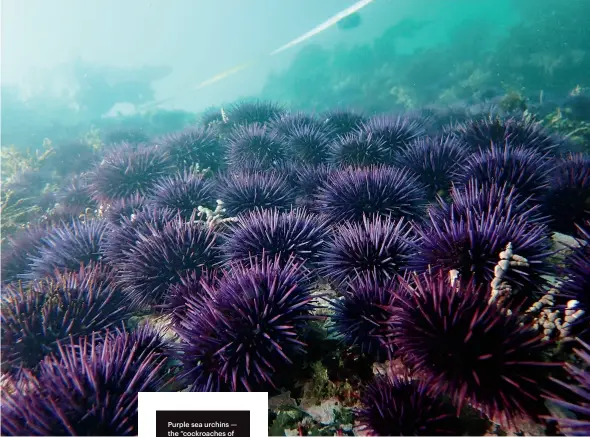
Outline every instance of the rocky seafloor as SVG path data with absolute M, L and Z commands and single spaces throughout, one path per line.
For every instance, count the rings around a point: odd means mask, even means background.
M 443 109 L 420 113 L 367 115 L 344 109 L 318 114 L 291 112 L 272 102 L 252 101 L 211 112 L 185 130 L 149 140 L 96 144 L 80 142 L 56 151 L 51 147 L 22 164 L 3 185 L 2 223 L 2 435 L 133 435 L 137 433 L 137 391 L 269 391 L 269 435 L 582 435 L 590 433 L 588 329 L 590 297 L 590 156 L 573 150 L 566 135 L 545 129 L 530 113 L 509 114 L 490 109 L 464 117 Z

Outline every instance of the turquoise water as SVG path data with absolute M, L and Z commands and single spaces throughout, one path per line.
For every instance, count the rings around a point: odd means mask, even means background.
M 590 0 L 99 0 L 2 0 L 0 208 L 1 310 L 0 409 L 2 435 L 138 435 L 137 393 L 141 391 L 268 391 L 270 435 L 590 435 L 589 385 L 590 299 Z
M 562 97 L 587 79 L 587 2 L 580 0 L 571 2 L 515 0 L 471 2 L 467 0 L 375 0 L 359 11 L 360 25 L 349 30 L 333 26 L 277 56 L 267 54 L 317 26 L 353 3 L 331 0 L 319 3 L 312 0 L 276 2 L 261 0 L 246 3 L 228 0 L 224 2 L 177 0 L 172 3 L 130 1 L 91 1 L 82 3 L 70 0 L 47 3 L 41 0 L 4 1 L 2 10 L 3 38 L 2 68 L 4 143 L 33 145 L 26 135 L 34 135 L 36 141 L 49 130 L 98 123 L 103 116 L 155 108 L 197 112 L 211 105 L 226 104 L 240 98 L 259 97 L 278 99 L 293 106 L 323 108 L 338 103 L 369 110 L 384 110 L 392 102 L 413 105 L 456 103 L 486 89 L 496 94 L 515 92 L 537 97 L 543 89 L 546 96 Z M 206 87 L 195 89 L 200 83 L 247 62 L 248 67 Z

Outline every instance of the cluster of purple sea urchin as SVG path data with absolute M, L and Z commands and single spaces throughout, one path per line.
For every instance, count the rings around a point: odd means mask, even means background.
M 32 368 L 36 367 L 46 354 L 56 350 L 57 341 L 88 334 L 92 332 L 100 332 L 119 322 L 127 320 L 131 314 L 126 297 L 114 284 L 112 272 L 104 266 L 94 265 L 73 272 L 57 273 L 55 277 L 26 283 L 10 283 L 2 289 L 1 332 L 2 369 L 21 367 Z
M 391 332 L 387 328 L 387 323 L 390 308 L 396 298 L 396 293 L 392 292 L 397 286 L 397 281 L 393 279 L 379 279 L 376 273 L 366 271 L 353 278 L 346 281 L 345 285 L 339 287 L 340 298 L 332 300 L 332 304 L 334 313 L 331 317 L 331 327 L 335 333 L 343 338 L 347 345 L 357 348 L 361 353 L 365 354 L 376 361 L 381 362 L 392 357 L 392 343 L 390 339 Z
M 292 113 L 271 102 L 245 102 L 206 117 L 200 125 L 138 144 L 120 143 L 106 147 L 101 160 L 83 177 L 63 186 L 58 198 L 66 209 L 53 215 L 56 225 L 29 226 L 3 247 L 2 368 L 16 378 L 21 364 L 38 373 L 49 372 L 43 355 L 60 352 L 50 360 L 75 359 L 57 348 L 57 340 L 99 334 L 109 344 L 127 337 L 122 350 L 109 356 L 120 365 L 133 342 L 144 344 L 139 367 L 148 387 L 153 381 L 151 349 L 161 349 L 157 334 L 140 331 L 132 338 L 124 332 L 105 336 L 105 329 L 146 313 L 168 315 L 178 339 L 181 379 L 192 390 L 277 390 L 299 384 L 302 372 L 293 372 L 319 340 L 308 332 L 321 322 L 343 340 L 347 352 L 376 362 L 399 356 L 413 373 L 412 380 L 382 382 L 364 398 L 362 421 L 375 432 L 445 433 L 457 429 L 438 397 L 443 391 L 457 407 L 469 402 L 490 418 L 512 423 L 517 416 L 534 417 L 542 412 L 538 402 L 547 374 L 534 332 L 519 324 L 525 307 L 511 304 L 512 315 L 487 303 L 489 289 L 500 254 L 509 243 L 528 263 L 509 269 L 504 276 L 519 302 L 537 296 L 552 270 L 551 231 L 573 232 L 572 220 L 581 226 L 588 218 L 588 156 L 559 157 L 561 143 L 530 119 L 483 118 L 447 128 L 424 128 L 426 121 L 403 115 L 365 115 L 342 109 L 322 114 Z M 17 425 L 36 413 L 39 427 L 26 432 L 106 434 L 135 432 L 133 402 L 128 398 L 139 382 L 106 372 L 100 357 L 91 351 L 69 378 L 65 373 L 27 381 L 55 401 L 45 406 L 28 399 L 30 412 L 9 402 L 10 419 L 2 429 L 10 435 L 24 430 Z M 569 257 L 559 293 L 587 308 L 587 251 L 581 248 Z M 66 393 L 73 386 L 101 396 L 88 420 L 101 416 L 104 424 L 86 422 L 78 415 L 89 403 Z M 454 269 L 461 277 L 454 288 L 442 280 Z M 111 415 L 129 418 L 112 429 Z M 435 275 L 412 280 L 414 272 Z M 432 408 L 415 410 L 432 399 Z M 330 299 L 327 309 L 315 305 Z M 379 427 L 391 417 L 390 428 Z M 418 428 L 406 428 L 415 419 Z
M 394 335 L 393 342 L 413 370 L 427 375 L 432 392 L 448 394 L 459 409 L 468 401 L 497 422 L 509 424 L 522 417 L 536 417 L 544 412 L 542 392 L 547 375 L 543 354 L 544 345 L 538 332 L 521 323 L 521 319 L 515 315 L 509 315 L 496 305 L 489 305 L 486 298 L 488 291 L 484 288 L 475 286 L 473 281 L 453 286 L 445 274 L 412 275 L 409 281 L 401 280 L 403 292 L 399 294 L 391 309 L 391 319 Z
M 222 249 L 226 258 L 233 261 L 248 262 L 250 258 L 267 256 L 271 258 L 277 257 L 281 262 L 286 262 L 293 256 L 301 263 L 311 267 L 319 261 L 321 252 L 327 241 L 331 229 L 316 215 L 299 209 L 280 213 L 277 209 L 254 211 L 239 217 L 236 222 L 232 224 L 223 244 Z
M 306 344 L 302 341 L 306 322 L 313 318 L 311 312 L 314 308 L 311 281 L 306 270 L 291 259 L 282 264 L 277 257 L 274 261 L 267 258 L 252 261 L 250 265 L 234 264 L 214 286 L 203 283 L 207 299 L 201 298 L 201 304 L 188 307 L 177 326 L 177 331 L 183 341 L 182 347 L 187 379 L 194 391 L 207 391 L 214 388 L 226 387 L 234 391 L 276 388 L 300 355 L 305 352 Z
M 585 227 L 578 226 L 577 242 L 577 246 L 571 248 L 571 253 L 566 257 L 562 274 L 563 279 L 558 288 L 558 296 L 572 303 L 574 310 L 581 310 L 581 316 L 576 318 L 573 323 L 572 329 L 572 333 L 579 336 L 585 341 L 590 341 L 590 222 L 587 222 Z
M 584 368 L 579 368 L 569 363 L 566 364 L 566 369 L 573 383 L 554 380 L 568 391 L 567 395 L 561 398 L 553 397 L 549 397 L 550 401 L 573 413 L 576 417 L 558 417 L 550 418 L 557 422 L 560 431 L 566 435 L 571 436 L 585 436 L 590 435 L 590 345 L 580 341 L 582 348 L 574 350 Z
M 192 272 L 199 274 L 206 269 L 215 266 L 219 261 L 219 250 L 216 242 L 217 236 L 216 232 L 202 223 L 196 220 L 194 213 L 190 220 L 186 221 L 179 215 L 166 224 L 159 230 L 148 224 L 146 233 L 136 234 L 137 240 L 125 251 L 117 268 L 117 283 L 123 290 L 137 309 L 147 306 L 156 306 L 164 304 L 170 286 L 180 281 L 181 277 L 187 273 Z
M 364 388 L 361 397 L 362 407 L 355 412 L 362 428 L 373 435 L 386 436 L 402 435 L 431 436 L 454 435 L 463 435 L 464 429 L 460 421 L 455 415 L 452 407 L 439 396 L 430 394 L 427 382 L 413 380 L 404 374 L 399 376 L 377 375 L 373 381 Z
M 123 335 L 106 335 L 102 341 L 95 335 L 60 345 L 58 355 L 46 357 L 40 364 L 36 375 L 27 372 L 18 376 L 10 389 L 3 390 L 1 410 L 2 414 L 2 435 L 137 435 L 138 419 L 138 393 L 142 391 L 159 391 L 166 385 L 160 373 L 167 361 L 167 357 L 157 351 L 140 346 L 144 336 Z
M 30 272 L 21 276 L 27 279 L 40 279 L 53 274 L 57 271 L 76 270 L 82 265 L 87 265 L 101 261 L 107 233 L 107 222 L 95 219 L 86 221 L 74 220 L 70 223 L 65 223 L 52 229 L 42 240 L 42 244 L 37 255 L 30 257 Z

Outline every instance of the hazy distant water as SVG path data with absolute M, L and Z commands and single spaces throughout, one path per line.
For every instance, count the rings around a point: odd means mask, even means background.
M 262 60 L 253 67 L 199 92 L 188 92 L 192 86 L 234 65 L 259 57 L 307 31 L 354 2 L 350 0 L 151 0 L 85 0 L 2 0 L 2 84 L 18 83 L 27 90 L 38 92 L 54 86 L 62 90 L 69 85 L 67 64 L 78 58 L 93 64 L 117 67 L 132 67 L 151 64 L 171 67 L 173 73 L 155 84 L 158 99 L 180 94 L 168 107 L 198 110 L 210 105 L 254 94 L 260 91 L 269 73 L 287 68 L 300 46 L 274 58 Z M 519 17 L 510 0 L 376 0 L 361 12 L 362 22 L 359 27 L 346 31 L 332 28 L 307 43 L 332 47 L 342 43 L 349 45 L 365 43 L 382 34 L 385 29 L 399 21 L 410 18 L 430 22 L 419 34 L 400 42 L 399 50 L 409 52 L 418 48 L 444 43 L 452 29 L 463 22 L 484 20 L 492 24 L 486 30 L 490 41 Z

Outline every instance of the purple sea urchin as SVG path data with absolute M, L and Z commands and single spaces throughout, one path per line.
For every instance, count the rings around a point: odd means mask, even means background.
M 576 233 L 576 225 L 583 225 L 585 221 L 590 220 L 590 156 L 583 154 L 572 154 L 562 159 L 556 159 L 555 168 L 552 174 L 550 186 L 542 200 L 543 210 L 551 219 L 550 227 L 556 231 L 572 235 Z
M 476 118 L 456 125 L 454 129 L 455 135 L 473 151 L 480 149 L 488 149 L 491 144 L 503 144 L 508 142 L 514 146 L 519 146 L 531 151 L 544 154 L 552 152 L 559 144 L 558 140 L 545 130 L 541 124 L 529 118 L 524 117 L 503 119 L 492 115 L 482 118 Z
M 151 201 L 156 208 L 167 208 L 177 212 L 187 220 L 200 206 L 211 208 L 215 203 L 215 199 L 213 194 L 214 188 L 214 184 L 210 179 L 206 179 L 203 174 L 198 173 L 194 171 L 186 170 L 184 172 L 168 177 L 161 178 L 158 183 L 154 186 Z
M 430 206 L 429 211 L 436 222 L 444 218 L 457 220 L 466 219 L 469 212 L 481 220 L 483 216 L 492 214 L 495 210 L 499 216 L 507 219 L 512 217 L 532 223 L 547 223 L 548 218 L 543 216 L 540 209 L 540 205 L 532 204 L 530 200 L 519 195 L 514 187 L 506 184 L 500 185 L 494 183 L 488 184 L 483 184 L 471 179 L 466 185 L 453 187 L 450 192 L 450 203 L 438 196 L 436 204 Z
M 309 267 L 317 262 L 319 257 L 319 252 L 324 246 L 328 238 L 329 228 L 319 217 L 302 210 L 295 210 L 281 213 L 276 210 L 262 210 L 252 212 L 239 217 L 236 223 L 232 223 L 230 230 L 222 246 L 223 251 L 228 259 L 240 262 L 248 261 L 252 257 L 268 256 L 272 258 L 277 257 L 278 262 L 285 262 L 292 257 L 295 257 L 296 261 Z
M 145 195 L 151 192 L 157 180 L 171 172 L 173 163 L 168 154 L 160 147 L 143 146 L 134 148 L 126 143 L 110 151 L 103 160 L 94 170 L 92 175 L 91 190 L 96 200 L 107 202 L 131 196 L 136 194 Z
M 220 275 L 216 270 L 204 270 L 199 273 L 192 271 L 180 278 L 179 282 L 173 284 L 169 287 L 166 301 L 161 307 L 164 313 L 170 315 L 173 327 L 186 317 L 187 309 L 191 306 L 199 307 L 202 302 L 203 295 L 207 296 L 202 283 L 210 284 L 211 287 L 215 288 L 213 285 Z
M 399 435 L 405 436 L 410 435 L 424 436 L 443 435 L 463 435 L 464 430 L 452 407 L 436 396 L 428 393 L 428 382 L 420 382 L 413 380 L 406 376 L 395 376 L 379 375 L 362 390 L 361 401 L 362 407 L 355 411 L 355 415 L 364 430 L 369 432 L 369 435 L 390 436 Z
M 283 137 L 276 132 L 261 124 L 256 123 L 243 126 L 239 126 L 234 129 L 228 139 L 228 157 L 230 165 L 235 168 L 239 168 L 245 164 L 252 163 L 256 163 L 265 169 L 271 168 L 286 161 L 287 153 Z
M 275 130 L 284 136 L 288 136 L 293 130 L 299 129 L 305 127 L 322 127 L 323 122 L 314 115 L 303 111 L 298 111 L 294 112 L 290 112 L 284 113 L 271 121 L 270 125 L 273 130 Z
M 441 272 L 434 275 L 414 275 L 411 281 L 400 279 L 402 287 L 407 291 L 400 295 L 392 308 L 392 329 L 395 333 L 395 345 L 413 371 L 428 375 L 433 393 L 445 393 L 451 396 L 458 410 L 468 401 L 472 403 L 494 421 L 504 424 L 512 424 L 521 417 L 534 418 L 544 410 L 541 391 L 545 385 L 547 363 L 543 362 L 543 343 L 538 332 L 523 324 L 517 314 L 509 315 L 496 305 L 488 305 L 485 287 L 475 287 L 472 281 L 453 287 L 447 275 Z
M 361 123 L 365 120 L 365 116 L 359 113 L 350 110 L 342 109 L 337 109 L 335 110 L 329 111 L 321 115 L 321 118 L 326 126 L 332 131 L 333 138 L 351 132 L 359 127 Z
M 396 165 L 404 168 L 408 168 L 419 176 L 420 182 L 424 184 L 427 188 L 429 198 L 433 198 L 438 193 L 446 193 L 450 187 L 453 174 L 465 163 L 468 153 L 465 147 L 457 140 L 449 136 L 433 138 L 427 137 L 419 138 L 408 146 L 396 156 L 395 161 Z
M 328 179 L 330 174 L 334 169 L 330 166 L 326 164 L 322 164 L 317 166 L 313 165 L 303 165 L 295 167 L 295 184 L 298 196 L 300 200 L 299 204 L 313 208 L 313 200 L 318 191 Z
M 59 175 L 63 177 L 69 175 L 78 174 L 88 170 L 100 159 L 96 149 L 86 140 L 80 139 L 65 141 L 58 141 L 52 144 L 53 153 L 46 157 L 44 164 L 51 168 Z
M 2 246 L 1 259 L 1 276 L 2 282 L 9 282 L 15 280 L 20 276 L 30 274 L 30 259 L 38 257 L 43 244 L 42 239 L 47 236 L 49 230 L 44 226 L 37 225 L 17 231 L 14 235 L 8 236 Z
M 405 117 L 384 115 L 377 115 L 364 122 L 360 127 L 363 132 L 369 133 L 376 138 L 380 138 L 385 142 L 384 147 L 388 152 L 388 162 L 391 162 L 396 154 L 408 146 L 414 141 L 424 134 L 424 130 L 419 122 Z
M 199 274 L 205 269 L 210 268 L 218 262 L 218 251 L 216 245 L 217 234 L 201 222 L 195 221 L 193 216 L 190 220 L 185 221 L 180 217 L 175 217 L 160 229 L 156 229 L 148 224 L 146 234 L 136 234 L 137 241 L 124 251 L 118 266 L 117 282 L 129 297 L 135 307 L 140 308 L 147 305 L 159 306 L 164 303 L 168 293 L 168 286 L 180 282 L 181 277 L 191 271 Z
M 224 207 L 228 216 L 234 216 L 249 211 L 268 208 L 289 209 L 295 200 L 295 192 L 286 177 L 276 172 L 265 173 L 259 172 L 238 172 L 220 176 L 216 184 L 217 188 L 218 196 L 224 203 Z
M 293 262 L 281 263 L 265 258 L 248 266 L 236 264 L 220 279 L 216 289 L 208 291 L 213 300 L 207 304 L 213 311 L 188 308 L 186 317 L 177 329 L 183 341 L 182 347 L 187 379 L 192 383 L 192 390 L 199 390 L 216 376 L 233 391 L 254 390 L 275 387 L 280 377 L 288 372 L 296 357 L 305 351 L 305 345 L 302 341 L 303 328 L 311 317 L 312 303 L 311 282 L 306 271 Z M 203 373 L 203 362 L 215 361 L 215 366 Z M 203 331 L 203 325 L 211 327 Z
M 56 341 L 73 336 L 82 336 L 94 331 L 101 331 L 116 323 L 127 319 L 130 315 L 125 297 L 114 285 L 109 271 L 105 266 L 95 265 L 39 281 L 32 281 L 26 285 L 13 283 L 3 287 L 2 294 L 1 328 L 2 336 L 2 367 L 15 368 L 21 365 L 31 368 L 35 367 L 45 354 L 56 350 Z
M 445 272 L 456 269 L 464 280 L 468 281 L 472 279 L 479 285 L 488 285 L 494 276 L 494 269 L 499 259 L 500 252 L 511 242 L 515 253 L 528 259 L 529 267 L 512 268 L 506 273 L 506 278 L 515 289 L 522 289 L 524 296 L 520 296 L 519 301 L 539 291 L 537 287 L 545 282 L 542 276 L 548 273 L 549 266 L 546 261 L 551 252 L 551 242 L 545 225 L 531 223 L 516 217 L 503 217 L 498 210 L 480 217 L 467 210 L 464 218 L 436 218 L 431 215 L 428 223 L 415 229 L 418 235 L 417 251 L 410 263 L 412 269 L 422 272 L 429 270 L 441 270 Z
M 106 336 L 104 343 L 96 341 L 95 337 L 85 338 L 60 347 L 58 356 L 46 358 L 41 365 L 38 377 L 29 376 L 23 383 L 26 388 L 19 388 L 2 396 L 2 432 L 11 435 L 137 435 L 137 407 L 138 393 L 144 391 L 158 391 L 164 387 L 160 373 L 166 359 L 156 354 L 142 354 L 133 342 L 127 338 Z
M 132 215 L 136 215 L 140 212 L 144 210 L 148 203 L 145 197 L 138 194 L 136 194 L 130 197 L 118 199 L 109 204 L 103 213 L 105 220 L 114 225 L 119 226 L 124 218 L 130 219 Z
M 222 348 L 216 341 L 218 333 L 217 328 L 218 312 L 215 304 L 216 298 L 217 282 L 214 287 L 201 288 L 198 294 L 192 295 L 183 311 L 177 313 L 178 317 L 174 325 L 174 329 L 182 341 L 179 344 L 180 358 L 183 363 L 183 371 L 178 377 L 187 384 L 190 391 L 197 392 L 209 392 L 232 391 L 230 384 L 225 381 L 219 371 L 221 363 L 218 351 Z
M 244 125 L 257 123 L 262 124 L 268 123 L 284 114 L 285 110 L 281 106 L 269 101 L 253 100 L 239 102 L 227 108 L 227 115 L 229 122 L 235 125 Z
M 564 399 L 560 399 L 551 397 L 548 398 L 551 402 L 573 413 L 575 417 L 569 417 L 548 418 L 556 421 L 561 432 L 566 435 L 571 436 L 585 436 L 590 435 L 590 371 L 587 369 L 590 368 L 590 345 L 580 341 L 583 349 L 574 349 L 575 353 L 582 361 L 586 369 L 578 368 L 570 363 L 566 363 L 565 367 L 574 384 L 570 384 L 560 381 L 554 379 L 558 384 L 570 391 L 570 396 Z
M 338 290 L 342 296 L 333 300 L 332 304 L 334 311 L 330 318 L 332 329 L 344 340 L 347 345 L 357 347 L 359 351 L 378 361 L 383 361 L 390 358 L 392 350 L 388 331 L 384 328 L 390 314 L 386 308 L 392 305 L 395 294 L 390 291 L 396 286 L 395 280 L 378 280 L 377 275 L 372 272 L 364 271 L 355 278 L 350 280 Z
M 399 274 L 404 272 L 413 251 L 410 225 L 402 219 L 395 221 L 389 217 L 385 218 L 374 216 L 372 217 L 365 217 L 361 223 L 345 223 L 336 227 L 332 239 L 320 254 L 320 271 L 323 276 L 338 284 L 354 279 L 358 274 L 370 274 L 375 275 L 376 280 L 381 281 L 392 278 Z
M 331 131 L 325 125 L 319 124 L 309 124 L 297 125 L 289 129 L 284 135 L 284 139 L 285 145 L 291 156 L 300 163 L 317 165 L 326 162 L 329 156 L 330 151 Z
M 21 277 L 27 279 L 36 279 L 53 275 L 56 269 L 60 271 L 69 270 L 78 270 L 81 264 L 85 265 L 102 260 L 104 244 L 108 233 L 108 224 L 105 220 L 94 219 L 83 222 L 75 219 L 69 224 L 63 224 L 52 229 L 43 240 L 43 245 L 40 249 L 38 255 L 30 258 L 30 272 Z
M 512 146 L 508 143 L 501 146 L 493 145 L 486 150 L 476 152 L 467 158 L 465 165 L 458 169 L 454 178 L 460 185 L 465 185 L 469 180 L 473 179 L 480 183 L 488 184 L 493 183 L 515 187 L 519 194 L 525 197 L 540 197 L 549 186 L 549 177 L 551 169 L 551 163 L 547 156 L 525 148 Z
M 180 169 L 188 169 L 197 165 L 201 170 L 210 169 L 213 171 L 217 171 L 223 162 L 224 156 L 224 151 L 220 143 L 217 133 L 212 128 L 190 128 L 182 131 L 170 134 L 161 139 L 162 147 L 172 158 Z
M 359 130 L 356 130 L 337 137 L 331 144 L 331 158 L 335 164 L 342 166 L 364 166 L 382 164 L 391 164 L 389 151 L 386 147 L 385 141 L 379 136 Z
M 224 122 L 223 116 L 220 107 L 211 106 L 205 109 L 201 114 L 199 118 L 200 123 L 203 127 L 208 128 L 213 126 L 217 124 L 220 124 Z
M 353 168 L 339 170 L 332 173 L 325 184 L 318 191 L 314 208 L 323 213 L 331 222 L 340 222 L 345 220 L 362 221 L 364 215 L 369 216 L 375 214 L 397 218 L 402 217 L 413 218 L 418 217 L 422 210 L 426 195 L 424 187 L 419 183 L 416 175 L 411 174 L 409 170 L 382 166 L 372 166 L 364 168 Z
M 590 230 L 578 226 L 580 246 L 573 248 L 571 253 L 565 258 L 562 283 L 558 286 L 558 295 L 568 300 L 572 300 L 576 301 L 576 309 L 580 309 L 584 312 L 582 316 L 576 319 L 571 330 L 585 340 L 590 338 Z
M 107 334 L 113 336 L 115 341 L 120 341 L 124 343 L 128 343 L 136 348 L 136 357 L 140 358 L 144 358 L 149 355 L 155 355 L 161 357 L 166 357 L 171 358 L 174 354 L 174 350 L 172 342 L 166 336 L 166 328 L 154 325 L 147 322 L 142 322 L 132 330 L 129 331 L 124 328 L 112 331 Z
M 82 175 L 78 176 L 75 176 L 69 180 L 69 182 L 58 192 L 57 197 L 58 202 L 62 205 L 69 208 L 79 209 L 82 213 L 87 208 L 92 208 L 96 206 L 96 203 L 91 195 L 87 177 L 86 175 Z
M 142 236 L 147 239 L 152 232 L 162 230 L 164 226 L 175 218 L 178 214 L 174 211 L 167 209 L 159 209 L 147 207 L 136 213 L 129 216 L 121 217 L 119 226 L 113 228 L 107 236 L 104 246 L 104 256 L 106 261 L 113 269 L 118 270 L 120 263 L 127 259 L 126 252 L 131 249 Z

